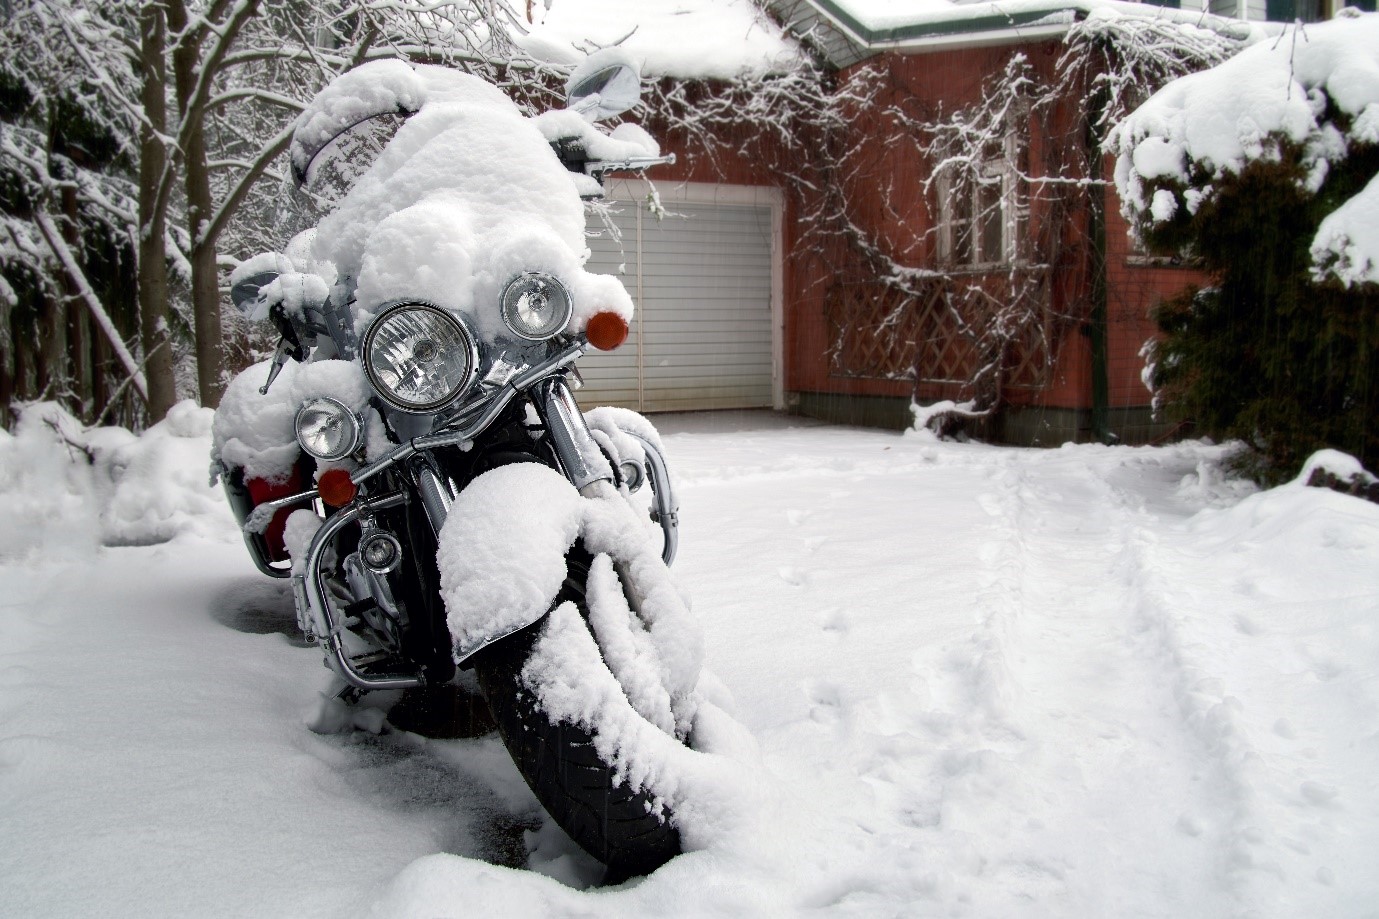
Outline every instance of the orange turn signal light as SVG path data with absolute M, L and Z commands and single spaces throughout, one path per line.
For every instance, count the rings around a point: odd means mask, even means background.
M 593 314 L 586 327 L 586 337 L 590 345 L 599 350 L 611 351 L 623 344 L 627 337 L 629 329 L 627 321 L 619 314 L 609 311 L 604 311 Z
M 351 502 L 356 496 L 358 492 L 358 487 L 352 480 L 350 474 L 346 470 L 337 468 L 323 472 L 317 480 L 317 490 L 323 502 L 331 507 L 341 507 Z

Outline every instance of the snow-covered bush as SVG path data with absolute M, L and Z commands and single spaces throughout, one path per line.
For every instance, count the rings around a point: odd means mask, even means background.
M 1192 420 L 1208 435 L 1243 438 L 1255 448 L 1250 471 L 1269 482 L 1292 477 L 1312 451 L 1329 446 L 1346 450 L 1371 466 L 1379 455 L 1379 433 L 1369 420 L 1379 400 L 1379 365 L 1374 356 L 1379 330 L 1379 14 L 1349 14 L 1328 23 L 1290 27 L 1275 39 L 1255 44 L 1222 65 L 1169 83 L 1116 127 L 1109 142 L 1118 155 L 1116 179 L 1124 214 L 1150 248 L 1169 253 L 1191 252 L 1213 278 L 1213 285 L 1161 305 L 1156 316 L 1164 336 L 1147 350 L 1156 401 Z
M 0 559 L 65 557 L 94 551 L 97 546 L 144 545 L 165 542 L 182 535 L 235 539 L 237 529 L 219 487 L 211 486 L 205 464 L 214 412 L 185 399 L 170 410 L 166 419 L 138 435 L 119 427 L 87 427 L 56 403 L 37 403 L 21 409 L 13 434 L 0 431 Z

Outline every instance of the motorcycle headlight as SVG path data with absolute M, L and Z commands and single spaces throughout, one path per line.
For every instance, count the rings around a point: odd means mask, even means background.
M 456 400 L 471 384 L 477 368 L 478 356 L 474 337 L 456 317 L 434 305 L 411 301 L 394 304 L 378 315 L 366 334 L 363 344 L 364 369 L 372 385 L 382 398 L 403 411 L 421 413 L 437 410 Z
M 507 326 L 517 335 L 525 340 L 540 341 L 553 337 L 565 329 L 572 315 L 572 301 L 565 286 L 554 276 L 537 272 L 527 272 L 511 280 L 501 294 L 501 314 Z
M 317 398 L 304 403 L 296 413 L 295 426 L 297 439 L 302 448 L 311 455 L 321 460 L 336 460 L 349 455 L 359 448 L 362 431 L 358 416 L 343 404 L 331 398 Z

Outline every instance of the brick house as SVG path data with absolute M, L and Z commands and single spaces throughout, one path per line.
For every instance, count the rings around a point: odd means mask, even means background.
M 1015 117 L 1005 138 L 965 168 L 977 179 L 963 183 L 935 172 L 934 161 L 892 141 L 913 122 L 974 106 L 1019 53 L 1034 76 L 1051 78 L 1070 26 L 1100 0 L 1025 0 L 1009 14 L 995 4 L 915 3 L 913 15 L 888 12 L 874 28 L 848 10 L 875 0 L 780 0 L 766 5 L 787 31 L 809 42 L 836 68 L 839 86 L 855 79 L 880 80 L 879 99 L 848 125 L 851 162 L 845 173 L 830 172 L 831 151 L 819 149 L 810 187 L 793 185 L 744 144 L 740 155 L 703 160 L 673 133 L 657 133 L 681 161 L 651 174 L 667 210 L 690 218 L 657 220 L 636 207 L 619 213 L 620 240 L 593 244 L 596 270 L 620 271 L 642 310 L 629 347 L 589 362 L 587 401 L 629 405 L 645 411 L 766 406 L 837 421 L 908 427 L 911 404 L 971 398 L 979 368 L 997 366 L 984 385 L 999 410 L 975 423 L 976 434 L 1008 443 L 1043 444 L 1106 438 L 1138 443 L 1167 433 L 1151 416 L 1139 349 L 1154 331 L 1147 312 L 1155 303 L 1203 279 L 1193 270 L 1133 250 L 1111 185 L 1069 207 L 1021 186 L 1086 131 L 1075 99 L 1034 119 Z M 820 187 L 842 195 L 852 226 L 884 254 L 885 266 L 843 239 L 820 237 L 807 218 L 819 205 Z M 983 321 L 983 303 L 993 310 L 1016 303 L 1022 324 L 996 351 L 971 330 Z M 1226 29 L 1240 24 L 1199 13 L 1120 3 L 1115 8 L 1132 15 L 1190 17 Z M 611 185 L 613 196 L 632 202 L 646 196 L 643 183 Z M 1089 155 L 1090 170 L 1109 178 L 1112 162 Z M 885 283 L 878 274 L 898 269 L 909 279 L 903 284 Z

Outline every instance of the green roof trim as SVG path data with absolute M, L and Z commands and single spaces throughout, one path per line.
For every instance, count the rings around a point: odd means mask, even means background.
M 840 23 L 868 45 L 892 44 L 918 39 L 1019 28 L 1047 20 L 1060 14 L 1077 14 L 1082 11 L 1074 4 L 1063 7 L 1052 6 L 1048 9 L 998 15 L 990 15 L 959 19 L 947 19 L 938 22 L 922 23 L 876 30 L 867 27 L 831 0 L 808 0 L 814 5 L 836 21 Z

